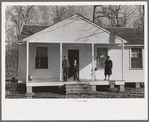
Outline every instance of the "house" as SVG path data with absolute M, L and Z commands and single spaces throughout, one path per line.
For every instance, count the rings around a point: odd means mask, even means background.
M 18 80 L 26 83 L 27 91 L 28 92 L 32 91 L 32 87 L 37 86 L 44 86 L 49 85 L 58 86 L 63 84 L 62 71 L 62 64 L 63 56 L 67 56 L 69 60 L 70 64 L 69 73 L 69 77 L 73 76 L 72 75 L 72 65 L 75 58 L 79 63 L 79 76 L 82 81 L 93 81 L 94 76 L 91 76 L 91 70 L 97 67 L 98 76 L 96 76 L 99 84 L 104 78 L 104 60 L 108 54 L 113 62 L 113 66 L 111 80 L 118 81 L 124 81 L 130 83 L 135 82 L 137 87 L 139 87 L 140 82 L 144 82 L 144 33 L 139 32 L 134 28 L 103 28 L 95 24 L 89 20 L 77 14 L 67 19 L 57 23 L 51 26 L 34 26 L 24 25 L 20 38 L 19 53 L 19 61 Z M 29 76 L 32 76 L 32 81 L 29 81 Z

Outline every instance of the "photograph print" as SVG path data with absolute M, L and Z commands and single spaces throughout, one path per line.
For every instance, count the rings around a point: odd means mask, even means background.
M 119 98 L 123 99 L 136 98 L 140 99 L 145 97 L 145 54 L 146 56 L 145 46 L 144 27 L 145 9 L 145 5 L 101 5 L 96 5 L 16 5 L 9 5 L 5 6 L 5 60 L 5 99 L 36 99 L 40 98 L 53 99 L 71 99 L 78 98 L 101 99 Z

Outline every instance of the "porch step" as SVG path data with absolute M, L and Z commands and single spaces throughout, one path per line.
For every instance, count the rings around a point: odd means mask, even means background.
M 72 91 L 67 91 L 66 94 L 77 93 L 77 94 L 80 93 L 91 93 L 91 91 L 89 90 L 70 90 Z
M 82 83 L 79 82 L 77 83 L 73 83 L 75 84 L 70 83 L 69 85 L 69 83 L 65 84 L 65 88 L 66 94 L 71 93 L 91 93 L 90 85 L 88 83 L 84 83 L 80 82 Z
M 81 84 L 75 85 L 77 84 L 73 84 L 69 85 L 65 85 L 65 87 L 70 88 L 76 88 L 74 87 L 78 88 L 82 88 L 83 87 L 84 88 L 89 87 L 89 84 L 81 85 L 83 84 L 79 85 Z
M 68 88 L 67 86 L 66 91 L 71 90 L 90 90 L 90 87 L 81 87 L 83 88 L 79 87 L 70 87 Z
M 74 89 L 79 90 L 77 89 L 86 90 L 91 88 L 86 86 L 84 87 L 78 86 L 78 87 L 76 86 L 72 87 L 74 86 L 68 87 L 69 86 L 65 87 L 67 89 L 65 90 Z

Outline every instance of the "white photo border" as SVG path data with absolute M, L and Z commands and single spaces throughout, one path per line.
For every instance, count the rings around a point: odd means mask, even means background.
M 148 6 L 147 2 L 143 1 L 129 2 L 126 1 L 122 2 L 118 2 L 113 1 L 105 2 L 101 1 L 103 2 L 2 2 L 2 17 L 1 21 L 2 29 L 2 83 L 1 81 L 2 87 L 2 120 L 147 120 L 148 118 L 148 46 L 148 22 L 147 20 L 148 16 L 148 12 L 147 10 Z M 8 5 L 99 5 L 97 4 L 104 5 L 116 5 L 120 4 L 127 5 L 145 5 L 145 45 L 144 43 L 145 49 L 145 98 L 125 99 L 83 99 L 88 101 L 86 102 L 73 102 L 74 99 L 5 99 L 5 6 Z

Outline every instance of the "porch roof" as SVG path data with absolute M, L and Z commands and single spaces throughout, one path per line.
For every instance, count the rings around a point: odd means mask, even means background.
M 142 44 L 143 41 L 144 43 L 144 38 L 142 38 L 142 34 L 141 32 L 141 36 L 137 36 L 136 33 L 133 33 L 135 29 L 129 28 L 129 32 L 128 30 L 127 32 L 128 28 L 122 28 L 116 29 L 108 28 L 104 29 L 85 18 L 79 15 L 75 15 L 71 17 L 58 23 L 51 26 L 34 26 L 24 25 L 20 38 L 20 40 L 37 43 L 90 43 L 94 42 L 93 43 L 113 44 L 121 43 L 123 42 L 129 44 Z M 134 36 L 132 36 L 132 32 Z

